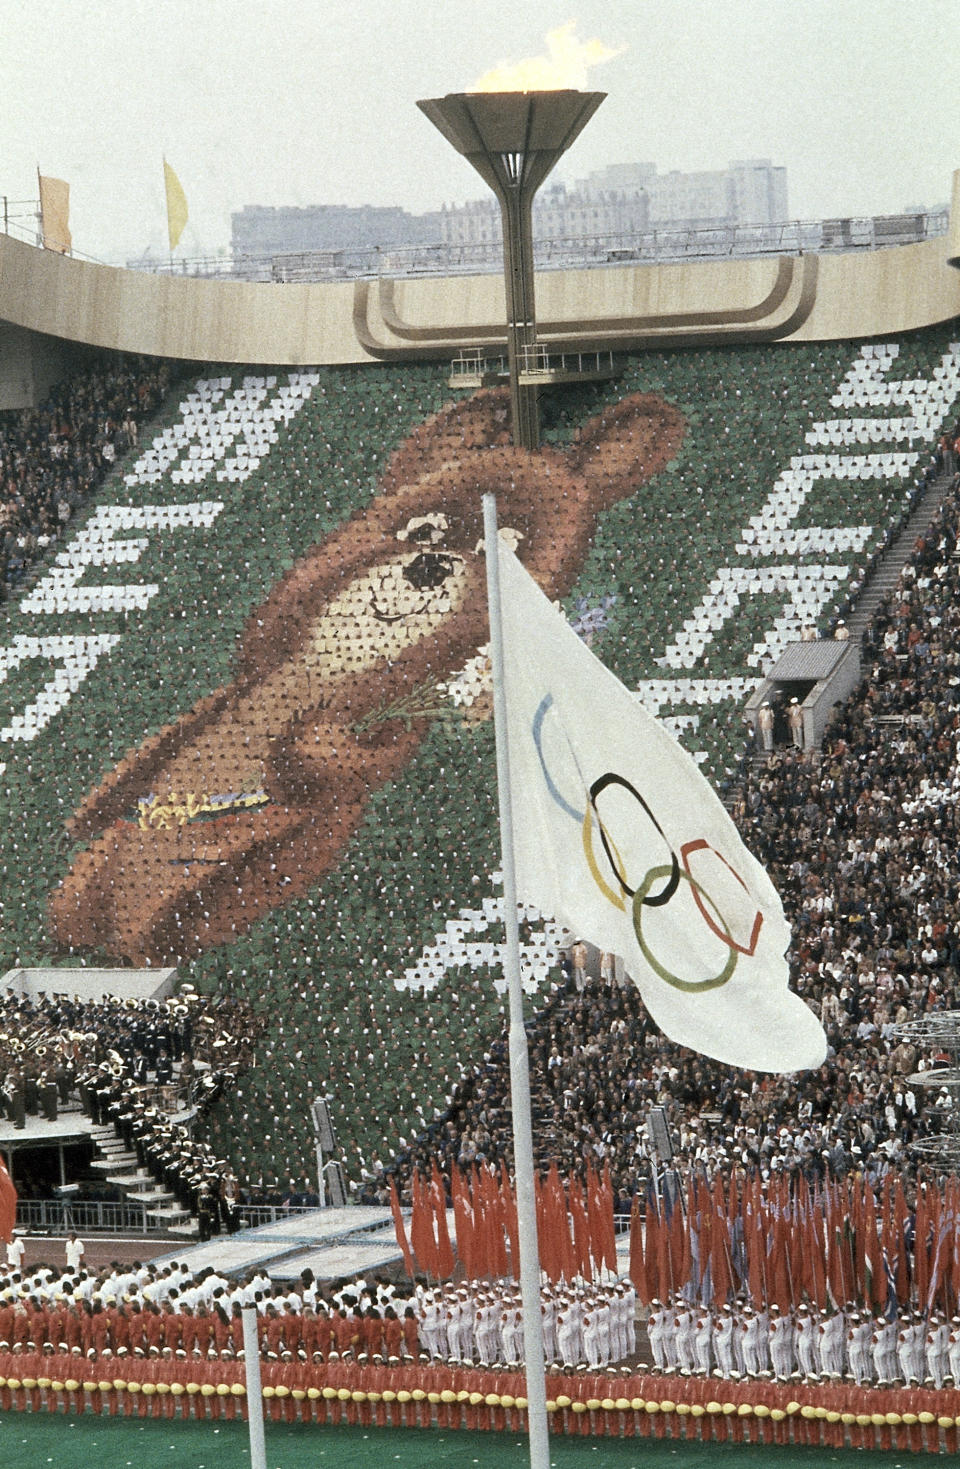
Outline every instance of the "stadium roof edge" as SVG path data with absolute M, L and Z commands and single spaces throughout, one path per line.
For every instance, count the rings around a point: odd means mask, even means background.
M 460 348 L 504 342 L 502 279 L 491 275 L 303 283 L 252 283 L 150 274 L 77 260 L 0 234 L 0 328 L 8 341 L 30 332 L 60 341 L 197 362 L 269 363 L 278 366 L 325 365 L 452 358 Z M 960 316 L 960 233 L 960 169 L 954 175 L 950 226 L 945 237 L 864 253 L 551 270 L 538 277 L 538 337 L 551 346 L 630 349 L 742 341 L 825 341 L 888 335 L 935 324 Z

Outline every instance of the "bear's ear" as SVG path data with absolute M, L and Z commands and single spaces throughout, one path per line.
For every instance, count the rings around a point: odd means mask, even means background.
M 426 474 L 437 470 L 447 463 L 460 461 L 473 451 L 484 450 L 509 441 L 509 391 L 503 388 L 479 390 L 469 398 L 454 401 L 416 427 L 391 455 L 382 478 L 381 487 L 387 490 L 418 482 Z
M 686 423 L 680 411 L 657 394 L 632 394 L 603 410 L 584 424 L 567 457 L 571 468 L 583 480 L 595 504 L 610 505 L 627 496 L 662 470 L 676 454 L 683 440 Z

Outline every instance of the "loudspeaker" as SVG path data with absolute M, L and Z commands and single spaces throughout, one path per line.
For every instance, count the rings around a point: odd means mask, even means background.
M 341 1207 L 347 1205 L 347 1196 L 344 1176 L 341 1164 L 337 1161 L 333 1161 L 326 1165 L 325 1174 L 327 1200 L 328 1206 Z
M 647 1139 L 652 1151 L 661 1163 L 666 1163 L 672 1160 L 674 1154 L 674 1150 L 667 1123 L 665 1108 L 660 1107 L 654 1107 L 649 1110 L 646 1125 Z
M 321 1149 L 326 1153 L 337 1151 L 337 1138 L 326 1100 L 318 1097 L 311 1104 L 311 1112 L 314 1130 Z

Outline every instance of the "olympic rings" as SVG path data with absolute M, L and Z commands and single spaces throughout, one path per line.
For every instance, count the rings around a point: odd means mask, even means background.
M 612 771 L 605 772 L 588 787 L 575 746 L 560 723 L 559 730 L 568 752 L 561 763 L 569 793 L 564 795 L 548 767 L 544 741 L 544 726 L 555 701 L 552 693 L 547 693 L 538 705 L 532 721 L 531 731 L 542 775 L 550 797 L 560 810 L 580 825 L 583 850 L 589 873 L 606 901 L 622 912 L 632 911 L 633 926 L 640 949 L 653 971 L 669 985 L 688 992 L 701 992 L 726 984 L 734 972 L 739 954 L 751 958 L 756 952 L 764 914 L 756 908 L 748 941 L 739 942 L 718 905 L 691 872 L 691 858 L 696 852 L 711 852 L 749 898 L 751 894 L 746 882 L 721 853 L 703 837 L 684 842 L 678 858 L 650 805 L 628 779 Z M 729 950 L 729 956 L 715 977 L 702 981 L 687 981 L 669 971 L 655 958 L 643 934 L 643 908 L 664 907 L 675 897 L 682 879 L 690 885 L 693 899 L 707 928 Z M 669 863 L 650 867 L 638 888 L 631 887 L 626 862 L 599 810 L 599 799 L 609 788 L 620 788 L 636 801 L 663 842 L 669 855 Z M 574 804 L 581 789 L 586 800 L 584 810 Z M 599 830 L 602 858 L 596 849 L 595 827 Z M 662 883 L 658 891 L 650 892 L 655 883 Z
M 666 836 L 647 802 L 627 779 L 612 772 L 607 772 L 596 780 L 589 788 L 590 805 L 596 816 L 603 847 L 611 867 L 624 895 L 629 898 L 634 898 L 634 890 L 628 886 L 618 854 L 608 836 L 596 803 L 603 791 L 611 786 L 620 786 L 629 792 L 642 807 L 658 833 L 666 843 Z M 667 843 L 671 859 L 668 882 L 657 896 L 641 899 L 648 906 L 664 906 L 676 892 L 681 876 L 677 856 Z
M 565 799 L 556 786 L 547 767 L 543 749 L 542 732 L 547 713 L 553 706 L 554 702 L 552 694 L 547 693 L 536 710 L 532 724 L 532 734 L 543 776 L 550 796 L 563 811 L 579 824 L 584 818 L 585 812 L 577 810 Z M 568 738 L 567 743 L 576 764 L 576 757 Z
M 763 913 L 757 908 L 748 945 L 738 944 L 729 933 L 721 933 L 701 899 L 699 886 L 694 885 L 694 898 L 706 923 L 719 939 L 749 958 L 754 954 L 763 922 Z M 712 852 L 724 865 L 744 890 L 749 893 L 744 881 L 722 854 L 704 839 L 700 838 L 686 843 L 681 847 L 681 855 L 687 875 L 691 877 L 689 858 L 692 852 L 705 849 Z
M 644 938 L 642 930 L 642 920 L 645 895 L 652 883 L 670 874 L 672 869 L 666 866 L 650 867 L 633 899 L 633 926 L 641 952 L 653 971 L 671 987 L 686 993 L 699 993 L 722 987 L 732 977 L 738 961 L 738 950 L 732 939 L 732 935 L 718 907 L 688 871 L 681 871 L 680 876 L 690 885 L 699 907 L 699 896 L 713 908 L 714 912 L 726 931 L 725 939 L 729 950 L 727 959 L 718 974 L 704 981 L 687 981 L 669 971 L 658 961 Z

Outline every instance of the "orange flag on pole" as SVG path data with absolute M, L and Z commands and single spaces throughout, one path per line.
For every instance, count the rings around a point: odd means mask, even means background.
M 593 1274 L 591 1261 L 589 1221 L 582 1188 L 578 1179 L 571 1178 L 568 1183 L 570 1213 L 573 1221 L 574 1247 L 578 1273 L 586 1280 L 593 1280 Z
M 18 1195 L 9 1173 L 2 1158 L 0 1158 L 0 1239 L 7 1243 L 11 1241 L 16 1219 L 16 1215 Z
M 69 227 L 69 183 L 60 179 L 38 173 L 42 242 L 43 248 L 64 254 L 71 253 L 72 239 Z
M 412 1201 L 412 1211 L 410 1225 L 410 1240 L 419 1270 L 429 1275 L 438 1276 L 436 1243 L 433 1227 L 432 1210 L 426 1190 L 418 1173 L 414 1170 L 411 1181 Z
M 407 1273 L 412 1278 L 416 1275 L 413 1255 L 407 1237 L 394 1179 L 390 1178 L 390 1200 L 397 1242 L 400 1247 Z
M 451 1196 L 454 1215 L 457 1255 L 468 1277 L 473 1278 L 479 1273 L 476 1267 L 475 1236 L 475 1218 L 472 1202 L 466 1180 L 456 1164 L 452 1164 L 450 1172 Z
M 432 1168 L 432 1178 L 429 1192 L 435 1223 L 435 1236 L 437 1244 L 437 1275 L 442 1279 L 448 1279 L 454 1272 L 455 1264 L 448 1226 L 446 1210 L 446 1192 L 443 1180 L 435 1161 Z
M 636 1289 L 641 1305 L 649 1306 L 653 1294 L 649 1283 L 643 1243 L 643 1221 L 641 1216 L 639 1195 L 635 1194 L 632 1206 L 630 1228 L 630 1250 L 629 1275 Z

